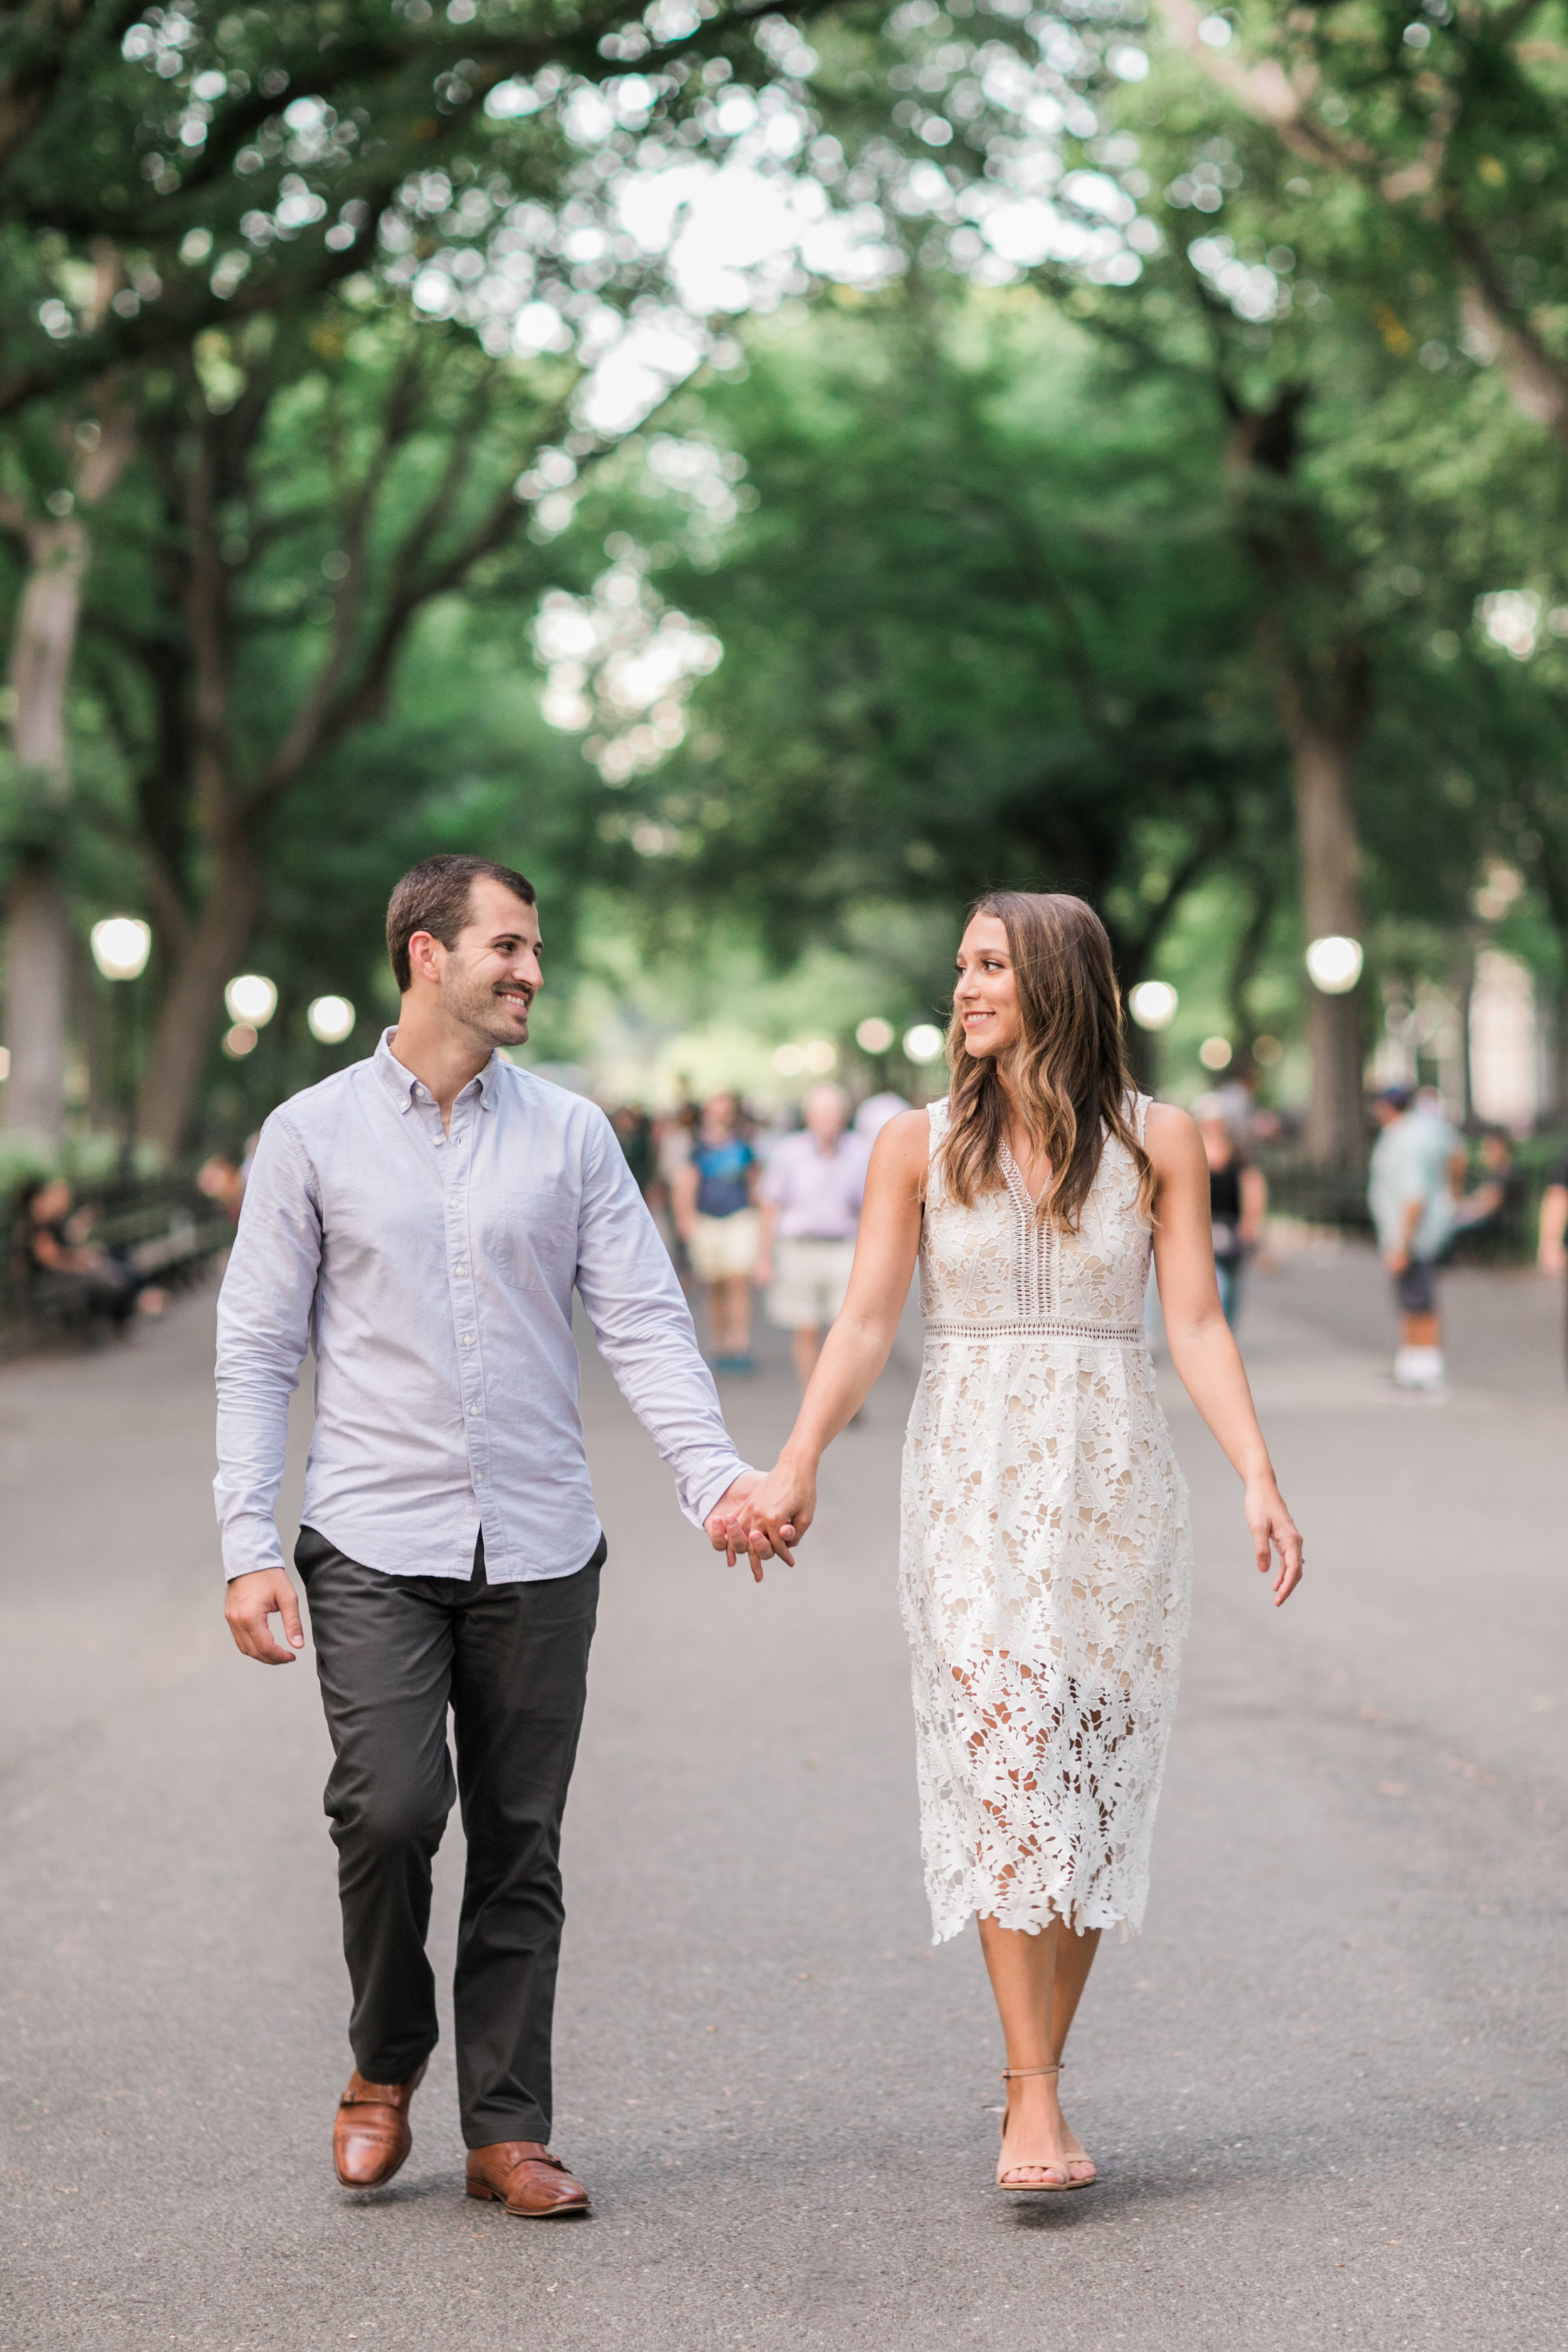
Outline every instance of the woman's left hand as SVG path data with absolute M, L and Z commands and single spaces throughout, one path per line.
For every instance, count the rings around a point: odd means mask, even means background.
M 1300 1581 L 1303 1571 L 1303 1540 L 1272 1478 L 1247 1484 L 1244 1513 L 1254 1541 L 1258 1572 L 1268 1576 L 1277 1551 L 1279 1564 L 1273 1589 L 1276 1607 L 1283 1604 Z

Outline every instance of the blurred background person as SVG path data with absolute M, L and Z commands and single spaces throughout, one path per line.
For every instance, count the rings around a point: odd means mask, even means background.
M 76 1209 L 72 1186 L 63 1178 L 38 1180 L 27 1187 L 23 1198 L 26 1215 L 25 1244 L 30 1281 L 42 1298 L 89 1323 L 96 1318 L 122 1330 L 137 1311 L 153 1315 L 162 1312 L 166 1300 L 161 1288 L 139 1276 L 126 1261 L 88 1238 L 96 1213 L 91 1208 Z
M 678 1171 L 672 1192 L 676 1228 L 689 1253 L 694 1276 L 706 1286 L 714 1370 L 730 1374 L 748 1374 L 755 1369 L 751 1355 L 752 1285 L 762 1239 L 761 1217 L 755 1203 L 758 1157 L 742 1129 L 741 1105 L 735 1094 L 722 1091 L 703 1105 L 689 1158 Z
M 1511 1142 L 1504 1129 L 1493 1127 L 1483 1131 L 1479 1140 L 1479 1180 L 1475 1189 L 1456 1204 L 1456 1227 L 1468 1234 L 1498 1233 L 1509 1227 L 1523 1198 L 1524 1179 L 1516 1164 Z
M 637 1105 L 622 1105 L 611 1113 L 611 1123 L 629 1168 L 647 1202 L 655 1180 L 654 1137 L 652 1122 L 645 1110 Z
M 1227 1324 L 1236 1328 L 1245 1265 L 1260 1242 L 1268 1203 L 1267 1182 L 1260 1171 L 1246 1159 L 1224 1098 L 1218 1092 L 1201 1097 L 1194 1108 L 1209 1171 L 1209 1195 L 1215 1263 L 1222 1308 Z
M 1553 1163 L 1541 1202 L 1537 1261 L 1541 1272 L 1561 1279 L 1568 1270 L 1568 1150 Z
M 795 1370 L 804 1387 L 815 1367 L 825 1332 L 842 1308 L 852 1267 L 868 1154 L 865 1139 L 848 1129 L 849 1102 L 842 1087 L 828 1082 L 811 1087 L 803 1103 L 804 1129 L 778 1141 L 759 1186 L 763 1234 L 754 1280 L 768 1288 L 767 1311 L 771 1322 L 792 1332 Z
M 1410 1088 L 1392 1086 L 1375 1098 L 1373 1111 L 1381 1129 L 1371 1156 L 1368 1197 L 1380 1250 L 1392 1277 L 1402 1326 L 1393 1370 L 1395 1385 L 1431 1395 L 1443 1394 L 1446 1373 L 1436 1282 L 1436 1265 L 1454 1234 L 1467 1171 L 1462 1139 L 1437 1108 L 1415 1105 Z
M 683 1286 L 690 1287 L 692 1274 L 687 1248 L 674 1223 L 674 1194 L 680 1173 L 689 1163 L 693 1136 L 699 1113 L 697 1105 L 688 1100 L 655 1120 L 651 1141 L 652 1171 L 647 1202 L 667 1245 Z
M 217 1152 L 209 1156 L 196 1171 L 195 1181 L 197 1189 L 237 1225 L 245 1192 L 245 1176 L 240 1164 L 225 1152 Z

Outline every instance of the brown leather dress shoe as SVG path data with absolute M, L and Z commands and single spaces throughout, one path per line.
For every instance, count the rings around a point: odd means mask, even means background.
M 509 2213 L 526 2218 L 550 2219 L 588 2214 L 590 2200 L 586 2189 L 541 2142 L 504 2142 L 468 2152 L 466 2194 L 477 2200 L 500 2201 Z
M 408 2081 L 399 2084 L 370 2084 L 355 2070 L 341 2100 L 334 2124 L 333 2152 L 337 2178 L 343 2186 L 358 2189 L 381 2186 L 396 2175 L 411 2150 L 412 2136 L 406 2110 L 426 2071 L 427 2060 Z

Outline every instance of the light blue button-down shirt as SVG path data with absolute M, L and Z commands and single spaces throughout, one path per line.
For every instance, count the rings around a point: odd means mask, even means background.
M 677 1277 L 607 1119 L 598 1108 L 497 1057 L 456 1098 L 447 1137 L 433 1097 L 389 1050 L 390 1030 L 374 1055 L 280 1106 L 263 1127 L 218 1307 L 217 1507 L 228 1577 L 282 1563 L 274 1510 L 284 1465 L 288 1407 L 308 1347 L 316 1354 L 315 1419 L 302 1518 L 351 1559 L 386 1573 L 468 1578 L 481 1528 L 489 1581 L 545 1580 L 580 1570 L 600 1539 L 578 1406 L 580 1373 L 571 1319 L 574 1285 L 617 1383 L 674 1473 L 681 1508 L 698 1525 L 742 1470 Z

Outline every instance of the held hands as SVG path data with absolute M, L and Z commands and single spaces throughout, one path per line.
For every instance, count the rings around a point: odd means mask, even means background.
M 236 1577 L 228 1582 L 225 1614 L 236 1644 L 243 1654 L 268 1665 L 293 1663 L 293 1653 L 303 1646 L 303 1635 L 297 1595 L 286 1571 L 281 1568 L 254 1571 Z M 268 1620 L 273 1613 L 280 1616 L 289 1648 L 279 1647 L 271 1637 Z
M 1247 1485 L 1245 1513 L 1253 1539 L 1258 1568 L 1262 1575 L 1269 1574 L 1273 1554 L 1278 1553 L 1279 1563 L 1273 1588 L 1275 1606 L 1281 1606 L 1300 1583 L 1303 1573 L 1303 1540 L 1271 1478 Z
M 805 1534 L 816 1514 L 816 1469 L 795 1464 L 786 1454 L 764 1478 L 752 1472 L 731 1487 L 705 1525 L 715 1550 L 723 1550 L 730 1564 L 745 1555 L 756 1582 L 763 1581 L 764 1560 L 773 1557 L 794 1565 L 793 1547 Z

